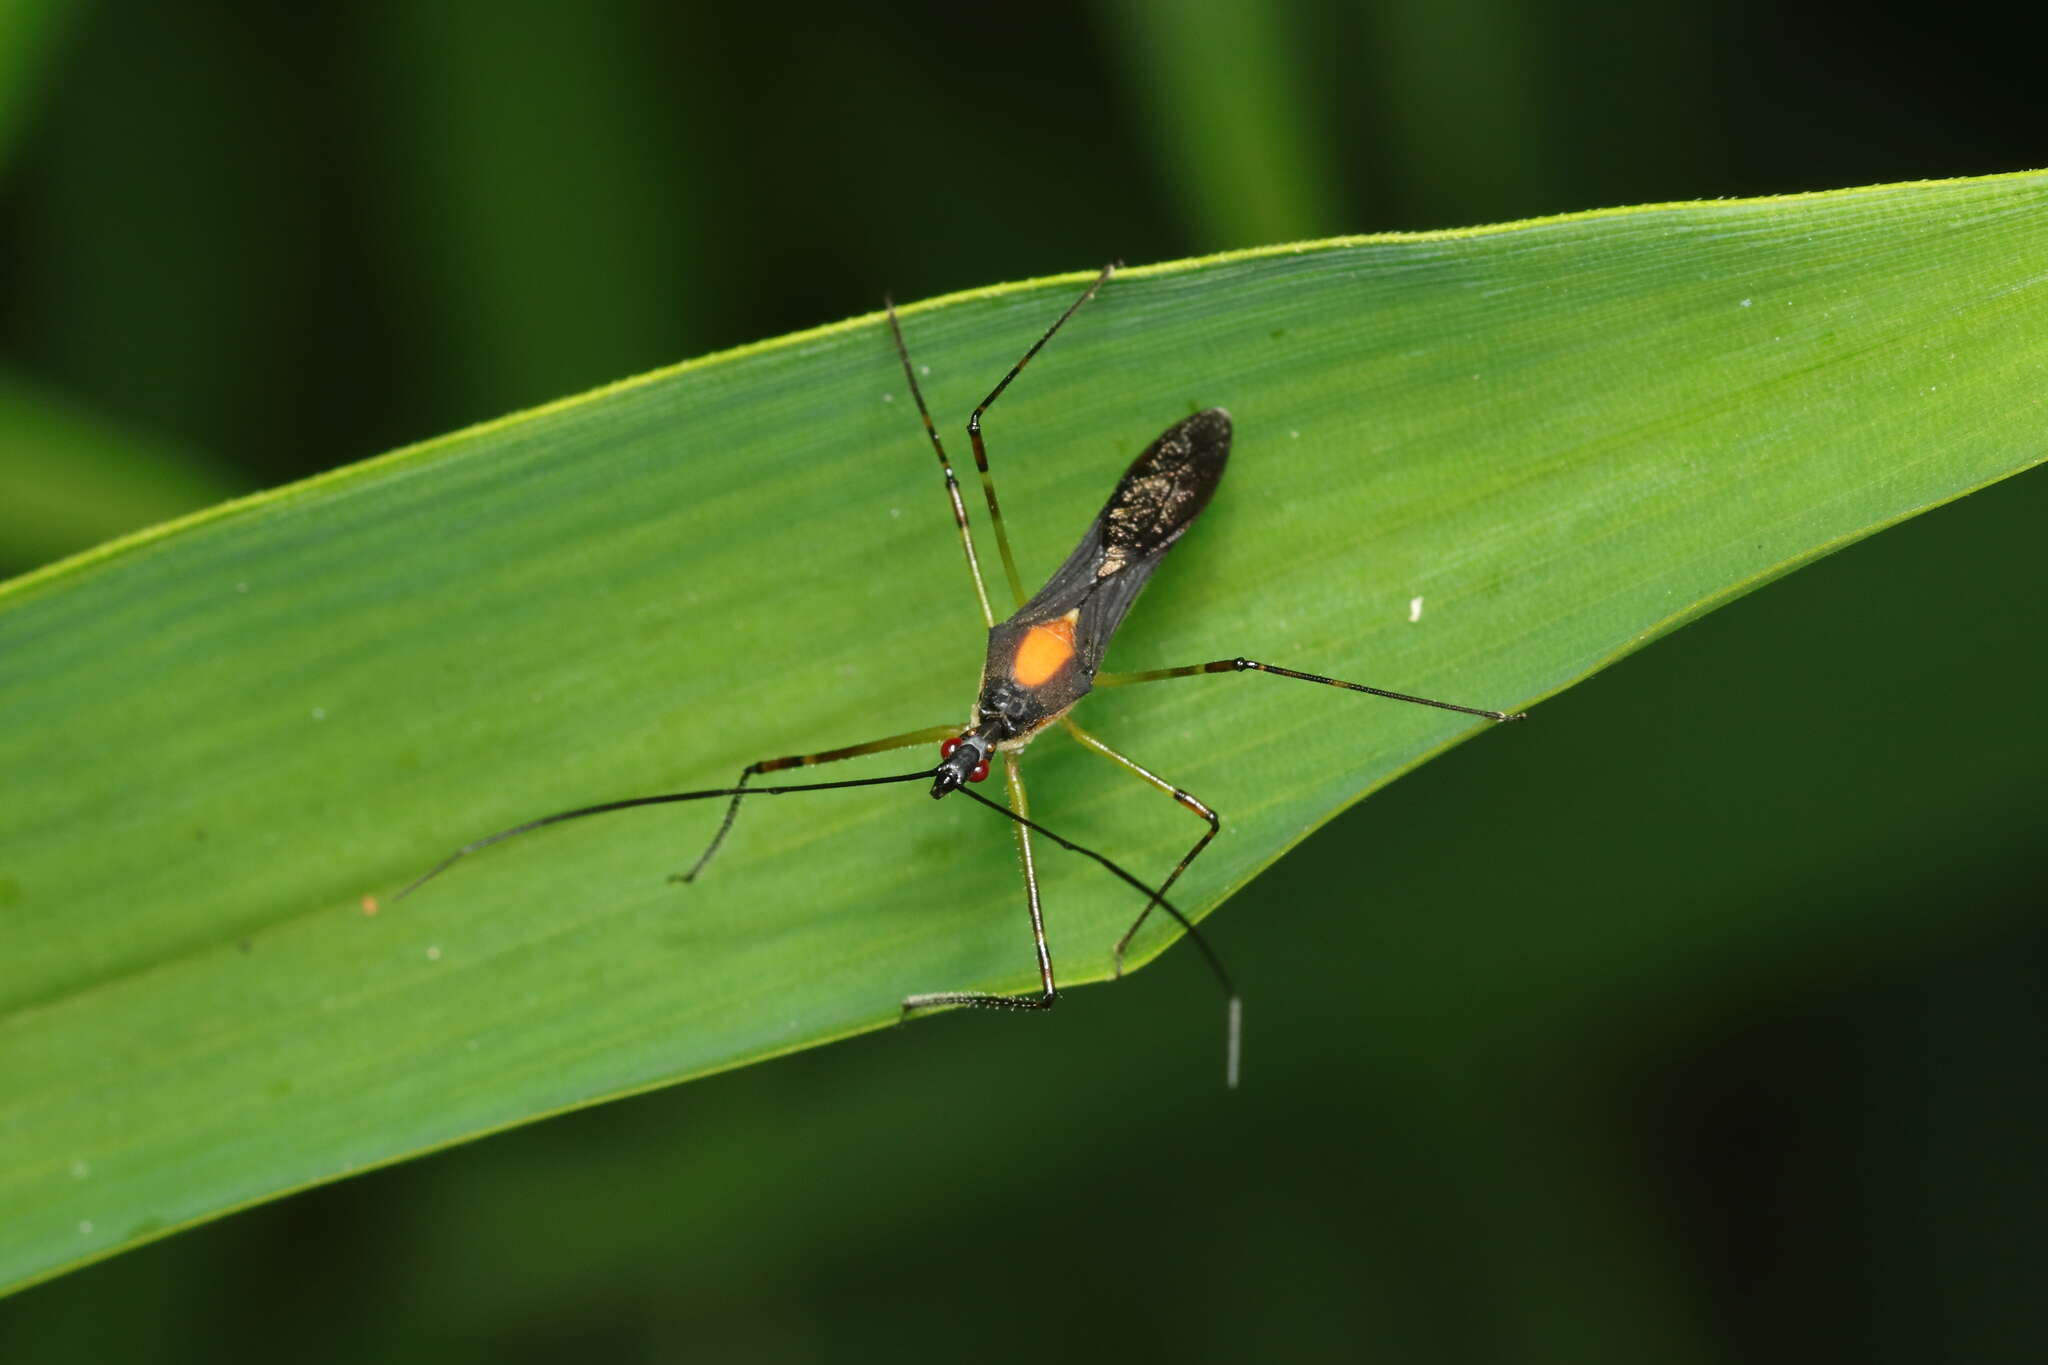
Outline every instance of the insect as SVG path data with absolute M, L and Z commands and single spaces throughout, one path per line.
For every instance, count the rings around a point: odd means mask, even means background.
M 996 619 L 957 475 L 925 403 L 893 303 L 886 307 L 887 324 L 911 395 L 939 465 L 989 641 L 981 682 L 967 725 L 941 724 L 841 747 L 749 763 L 732 787 L 631 798 L 559 812 L 478 839 L 453 853 L 398 894 L 407 896 L 462 858 L 510 838 L 553 824 L 643 806 L 726 798 L 724 816 L 705 850 L 679 881 L 693 882 L 719 853 L 748 797 L 930 780 L 934 800 L 959 792 L 1011 819 L 1018 844 L 1040 987 L 1017 995 L 955 990 L 911 995 L 901 1002 L 902 1017 L 940 1006 L 1042 1011 L 1059 995 L 1046 934 L 1032 838 L 1034 833 L 1098 863 L 1146 896 L 1144 905 L 1113 949 L 1118 975 L 1128 946 L 1157 907 L 1188 931 L 1231 999 L 1227 1075 L 1236 1084 L 1240 1011 L 1237 997 L 1215 953 L 1167 895 L 1221 830 L 1220 816 L 1205 803 L 1080 727 L 1069 714 L 1091 690 L 1218 673 L 1254 671 L 1504 722 L 1522 716 L 1415 696 L 1238 657 L 1124 674 L 1099 671 L 1114 634 L 1160 563 L 1208 505 L 1224 473 L 1232 440 L 1231 416 L 1221 407 L 1199 411 L 1170 426 L 1130 465 L 1072 553 L 1036 594 L 1026 597 L 992 479 L 982 418 L 1059 330 L 1111 278 L 1115 266 L 1105 267 L 1007 373 L 969 417 L 967 433 L 1014 612 Z M 1054 725 L 1191 812 L 1205 827 L 1163 882 L 1152 888 L 1102 854 L 1069 841 L 1031 818 L 1018 756 L 1035 737 Z M 841 781 L 755 786 L 757 776 L 938 743 L 939 763 L 914 772 Z M 1001 758 L 1008 805 L 973 791 Z

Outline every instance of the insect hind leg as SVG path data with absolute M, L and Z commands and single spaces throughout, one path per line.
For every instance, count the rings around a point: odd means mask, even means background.
M 948 498 L 985 625 L 993 626 L 995 620 L 957 478 L 921 391 L 893 302 L 885 299 L 886 319 L 907 383 L 930 443 L 941 466 Z
M 1105 265 L 1089 286 L 1053 322 L 973 411 L 968 421 L 968 435 L 1005 575 L 1016 605 L 1021 607 L 1029 597 L 1017 567 L 992 478 L 982 426 L 984 414 L 1068 320 L 1092 298 L 1117 269 L 1115 264 Z

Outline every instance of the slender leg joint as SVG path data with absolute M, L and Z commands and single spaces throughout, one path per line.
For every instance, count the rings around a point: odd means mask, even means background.
M 694 882 L 718 851 L 735 822 L 745 790 L 753 778 L 762 773 L 796 765 L 801 760 L 790 758 L 759 761 L 745 766 L 734 785 L 735 790 L 713 839 L 689 870 L 669 877 L 670 884 L 688 884 Z
M 1159 889 L 1158 896 L 1162 897 L 1220 832 L 1220 817 L 1214 810 L 1186 791 L 1174 786 L 1169 792 L 1179 805 L 1206 821 L 1208 828 L 1182 858 Z M 1113 979 L 1120 979 L 1123 973 L 1125 957 L 1130 944 L 1146 922 L 1156 902 L 1156 897 L 1148 900 L 1136 920 L 1113 947 Z
M 1220 831 L 1220 818 L 1215 811 L 1192 794 L 1163 778 L 1105 743 L 1067 717 L 1062 720 L 1063 725 L 1082 745 L 1119 765 L 1155 789 L 1170 796 L 1182 807 L 1206 822 L 1208 827 L 1155 891 L 1151 892 L 1136 920 L 1115 944 L 1113 950 L 1113 974 L 1120 979 L 1128 946 L 1147 920 L 1154 907 L 1160 904 L 1182 875 Z M 1230 668 L 1230 660 L 1202 666 L 1218 671 Z
M 742 770 L 719 827 L 705 850 L 686 873 L 670 875 L 671 884 L 693 883 L 717 853 L 733 827 L 745 796 L 759 794 L 766 789 L 749 789 L 752 779 L 760 774 L 814 766 L 927 743 L 935 743 L 953 733 L 954 726 L 941 725 L 811 754 L 782 756 L 754 762 Z

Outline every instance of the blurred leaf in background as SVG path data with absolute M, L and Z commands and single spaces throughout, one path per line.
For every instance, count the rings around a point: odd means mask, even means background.
M 2038 473 L 1860 545 L 1679 634 L 1549 706 L 1509 744 L 1469 747 L 1395 785 L 1270 871 L 1218 924 L 1237 974 L 1262 985 L 1252 1090 L 1230 1100 L 1181 1063 L 1209 990 L 1189 962 L 1041 1021 L 967 1020 L 795 1059 L 560 1120 L 234 1218 L 0 1303 L 0 1352 L 10 1360 L 274 1357 L 280 1338 L 311 1359 L 726 1355 L 771 1359 L 880 1356 L 970 1340 L 994 1359 L 1079 1342 L 1127 1356 L 1206 1358 L 2039 1360 L 2045 1346 L 2042 1176 L 2040 750 L 2025 715 L 2043 650 L 2015 607 L 2037 592 Z M 2035 17 L 1972 8 L 1773 11 L 1734 5 L 1295 4 L 1174 8 L 1130 0 L 965 15 L 950 6 L 386 5 L 17 5 L 0 12 L 0 360 L 29 417 L 0 431 L 6 461 L 89 515 L 64 535 L 8 534 L 9 568 L 222 490 L 266 486 L 673 360 L 953 287 L 1327 232 L 1439 227 L 1605 204 L 1789 191 L 2039 166 Z M 55 430 L 175 456 L 111 493 Z
M 80 7 L 57 0 L 18 0 L 0 10 L 0 168 L 5 166 L 30 115 L 34 103 L 50 73 L 58 69 L 62 61 L 61 42 L 67 27 L 80 12 Z
M 80 552 L 126 531 L 179 517 L 243 491 L 233 475 L 192 453 L 174 448 L 170 442 L 145 437 L 0 372 L 0 571 L 20 572 L 65 555 Z

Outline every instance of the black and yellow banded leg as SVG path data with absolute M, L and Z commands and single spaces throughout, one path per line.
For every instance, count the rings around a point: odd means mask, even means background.
M 885 300 L 887 320 L 909 387 L 928 437 L 942 468 L 947 494 L 973 581 L 985 627 L 992 627 L 995 621 L 973 540 L 969 522 L 955 472 L 946 453 L 918 384 L 892 301 Z M 1005 542 L 1003 552 L 1006 564 L 1010 554 Z M 1010 576 L 1016 578 L 1013 567 Z
M 845 747 L 809 754 L 778 757 L 753 763 L 742 770 L 721 824 L 704 852 L 687 873 L 670 877 L 671 881 L 692 882 L 700 874 L 718 851 L 734 824 L 738 810 L 752 778 L 764 773 L 818 765 L 923 744 L 938 743 L 959 733 L 958 725 L 938 725 Z
M 1120 765 L 1156 789 L 1172 797 L 1178 804 L 1206 822 L 1207 827 L 1146 904 L 1135 921 L 1116 943 L 1113 953 L 1114 973 L 1120 979 L 1126 950 L 1160 899 L 1164 898 L 1179 878 L 1220 831 L 1220 820 L 1216 812 L 1191 794 L 1167 781 L 1127 756 L 1112 748 L 1068 718 L 1062 718 L 1062 725 L 1084 746 Z
M 1391 691 L 1367 685 L 1294 670 L 1239 657 L 1182 667 L 1126 673 L 1100 673 L 1094 680 L 1096 687 L 1119 686 L 1182 677 L 1216 673 L 1257 671 L 1358 692 L 1396 701 L 1426 706 L 1503 722 L 1522 719 L 1527 713 L 1507 713 Z
M 1029 827 L 1019 822 L 1013 826 L 1018 844 L 1041 987 L 1037 994 L 1010 995 L 970 992 L 944 992 L 912 995 L 902 1000 L 902 1019 L 919 1009 L 948 1006 L 1018 1010 L 1050 1009 L 1058 998 L 1046 935 Z M 1014 754 L 1004 754 L 1004 764 L 1011 811 L 1028 820 L 1028 805 L 1018 760 Z
M 968 432 L 1004 570 L 1016 606 L 1022 606 L 1029 598 L 1016 564 L 992 480 L 982 429 L 982 419 L 985 413 L 1062 326 L 1093 296 L 1115 271 L 1115 264 L 1104 266 L 1093 282 L 1060 315 L 974 410 L 969 419 Z

